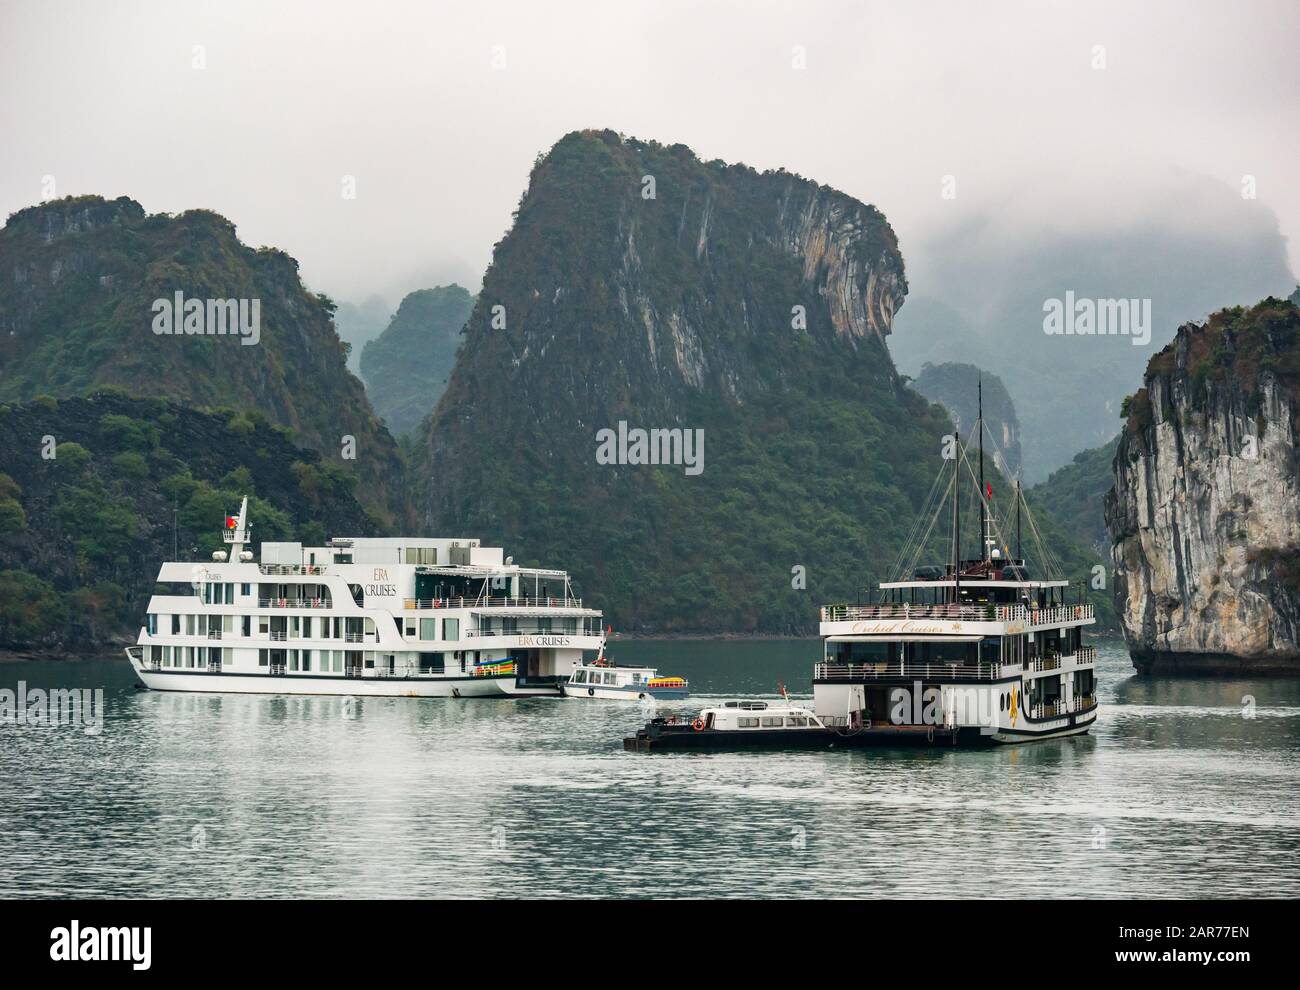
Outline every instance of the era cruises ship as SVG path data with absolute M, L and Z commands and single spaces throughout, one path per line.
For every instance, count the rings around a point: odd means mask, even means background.
M 169 588 L 151 597 L 146 623 L 128 657 L 141 680 L 151 690 L 429 697 L 511 697 L 561 694 L 563 683 L 588 651 L 602 652 L 605 641 L 602 614 L 575 597 L 566 571 L 517 567 L 501 548 L 482 547 L 477 539 L 375 538 L 333 539 L 323 548 L 283 542 L 263 542 L 259 561 L 250 549 L 246 497 L 237 516 L 227 519 L 223 538 L 230 550 L 214 552 L 212 563 L 163 562 L 157 582 Z

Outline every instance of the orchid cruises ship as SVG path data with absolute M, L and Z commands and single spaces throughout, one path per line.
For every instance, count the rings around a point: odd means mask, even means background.
M 941 743 L 1011 743 L 1087 732 L 1097 717 L 1095 647 L 1082 643 L 1082 628 L 1095 623 L 1094 612 L 1080 584 L 1032 573 L 1021 551 L 1023 525 L 1027 522 L 1036 559 L 1033 571 L 1059 575 L 1060 566 L 1044 542 L 1018 484 L 1011 489 L 1014 548 L 1000 526 L 991 483 L 984 481 L 982 394 L 979 419 L 978 470 L 956 436 L 951 470 L 940 470 L 927 506 L 894 568 L 897 579 L 883 582 L 876 603 L 823 606 L 819 620 L 824 656 L 816 665 L 813 684 L 816 711 L 831 727 L 867 731 L 886 740 L 920 736 Z M 938 521 L 951 508 L 951 556 L 944 566 L 916 566 Z M 979 552 L 974 557 L 962 554 L 962 502 L 979 509 Z
M 321 548 L 293 543 L 262 543 L 260 562 L 248 547 L 247 502 L 244 498 L 238 516 L 227 519 L 223 538 L 230 550 L 214 552 L 212 563 L 164 562 L 157 581 L 169 589 L 153 596 L 136 646 L 126 651 L 142 683 L 154 690 L 373 696 L 448 697 L 559 696 L 564 682 L 587 651 L 602 652 L 605 640 L 601 614 L 576 598 L 564 571 L 518 567 L 497 548 L 484 547 L 475 539 L 374 538 L 334 539 Z
M 1021 552 L 1022 527 L 1027 521 L 1039 571 L 1058 575 L 1061 569 L 1043 540 L 1017 483 L 1013 490 L 1014 554 L 999 525 L 992 485 L 985 482 L 981 409 L 978 472 L 956 436 L 951 467 L 942 466 L 889 580 L 882 582 L 876 602 L 823 606 L 819 619 L 824 655 L 814 668 L 812 718 L 805 712 L 768 711 L 762 702 L 743 703 L 734 711 L 705 710 L 694 721 L 670 715 L 653 720 L 623 743 L 630 750 L 989 745 L 1085 734 L 1097 719 L 1096 649 L 1081 642 L 1082 628 L 1095 623 L 1094 612 L 1081 587 L 1059 577 L 1035 577 Z M 936 524 L 951 513 L 950 556 L 944 565 L 917 566 L 922 554 L 935 547 Z M 979 511 L 979 553 L 962 553 L 962 503 Z

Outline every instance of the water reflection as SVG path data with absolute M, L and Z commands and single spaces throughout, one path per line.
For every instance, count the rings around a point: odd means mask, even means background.
M 126 662 L 83 661 L 0 665 L 0 682 L 105 688 L 104 732 L 0 728 L 0 895 L 160 897 L 500 896 L 1295 896 L 1300 819 L 1294 807 L 1300 686 L 1296 681 L 1155 679 L 1134 677 L 1121 643 L 1107 641 L 1099 651 L 1103 710 L 1092 735 L 982 751 L 868 751 L 756 754 L 627 754 L 619 743 L 645 716 L 636 704 L 538 699 L 511 701 L 162 694 L 138 691 Z M 775 695 L 778 680 L 806 696 L 817 642 L 727 642 L 619 643 L 613 656 L 690 678 L 695 697 L 680 708 L 726 697 Z

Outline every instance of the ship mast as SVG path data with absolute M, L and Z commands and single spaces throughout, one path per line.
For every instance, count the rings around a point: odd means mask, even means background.
M 954 462 L 952 521 L 953 594 L 952 603 L 957 604 L 959 599 L 960 547 L 960 516 L 959 501 L 961 452 L 959 430 L 954 430 L 954 439 L 956 454 Z
M 979 478 L 981 561 L 989 560 L 988 543 L 988 521 L 986 515 L 985 501 L 984 452 L 983 438 L 984 428 L 982 409 L 982 374 L 977 377 L 978 401 L 978 408 L 977 425 L 979 441 Z

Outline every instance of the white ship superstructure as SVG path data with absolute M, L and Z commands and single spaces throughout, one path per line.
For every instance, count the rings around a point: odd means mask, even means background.
M 230 551 L 217 551 L 211 563 L 166 562 L 157 579 L 167 589 L 151 597 L 146 623 L 128 657 L 144 684 L 154 690 L 371 696 L 480 697 L 555 695 L 586 652 L 600 653 L 606 640 L 601 613 L 575 597 L 566 571 L 519 567 L 498 548 L 481 546 L 478 539 L 424 538 L 336 538 L 317 548 L 289 542 L 262 542 L 259 560 L 250 549 L 246 498 L 237 517 L 229 518 L 223 537 Z

